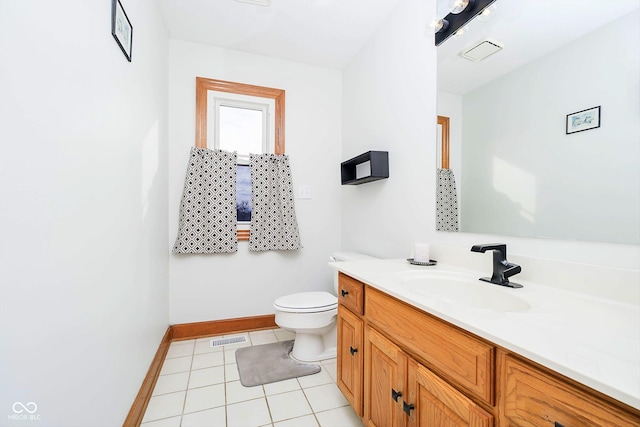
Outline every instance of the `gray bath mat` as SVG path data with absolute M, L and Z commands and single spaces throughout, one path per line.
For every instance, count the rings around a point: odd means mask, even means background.
M 241 384 L 246 387 L 250 387 L 313 374 L 320 372 L 321 368 L 319 365 L 301 363 L 289 357 L 294 341 L 287 341 L 241 348 L 236 351 L 236 360 Z

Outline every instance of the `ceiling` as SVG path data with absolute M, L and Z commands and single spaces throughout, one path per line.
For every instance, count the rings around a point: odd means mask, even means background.
M 159 0 L 171 38 L 196 42 L 303 63 L 340 69 L 346 65 L 401 2 L 427 0 L 271 0 L 271 5 L 267 7 L 230 0 Z M 472 22 L 472 31 L 460 38 L 452 37 L 438 47 L 438 89 L 454 93 L 464 93 L 553 50 L 639 7 L 640 0 L 497 0 L 497 14 L 492 19 L 484 22 Z M 459 57 L 458 52 L 489 36 L 504 44 L 504 49 L 481 62 L 475 63 Z M 446 15 L 450 0 L 436 0 L 437 9 L 442 16 Z M 432 17 L 425 16 L 425 29 Z
M 480 86 L 508 72 L 548 53 L 640 7 L 640 0 L 498 0 L 494 3 L 497 8 L 492 18 L 485 21 L 473 20 L 470 25 L 471 31 L 461 37 L 451 37 L 437 48 L 438 56 L 438 89 L 452 93 L 463 94 Z M 505 48 L 481 62 L 474 62 L 461 58 L 458 54 L 487 37 L 502 43 Z M 437 0 L 439 15 L 446 16 L 449 0 Z
M 272 0 L 269 7 L 243 3 L 233 0 L 160 0 L 161 7 L 171 38 L 196 42 L 283 59 L 315 65 L 341 69 L 361 48 L 386 18 L 402 0 Z

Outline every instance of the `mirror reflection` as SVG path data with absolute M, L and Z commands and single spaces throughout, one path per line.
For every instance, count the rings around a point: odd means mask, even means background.
M 604 2 L 588 2 L 572 0 L 498 0 L 489 19 L 476 18 L 465 29 L 465 34 L 452 37 L 438 47 L 438 116 L 449 117 L 450 173 L 455 176 L 460 232 L 640 244 L 640 54 L 640 12 L 637 0 L 619 0 Z M 596 120 L 595 115 L 572 114 L 600 106 L 599 127 L 583 122 L 573 133 L 567 126 L 576 120 Z M 447 0 L 438 3 L 440 15 L 449 6 Z M 483 41 L 492 44 L 477 49 L 471 49 Z M 470 51 L 471 59 L 463 58 L 460 53 Z M 478 58 L 496 50 L 484 59 Z

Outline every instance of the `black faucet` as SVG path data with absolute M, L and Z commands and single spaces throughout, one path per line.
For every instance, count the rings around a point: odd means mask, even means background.
M 471 251 L 484 253 L 488 250 L 493 250 L 493 272 L 491 278 L 480 278 L 480 280 L 499 285 L 515 288 L 520 288 L 524 286 L 509 281 L 508 278 L 521 272 L 521 268 L 519 265 L 508 262 L 506 258 L 507 257 L 506 244 L 482 244 L 472 246 Z

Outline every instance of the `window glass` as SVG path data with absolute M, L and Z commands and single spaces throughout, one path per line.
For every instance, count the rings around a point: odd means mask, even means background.
M 252 200 L 252 191 L 250 171 L 250 165 L 237 165 L 236 190 L 237 220 L 239 222 L 248 222 L 251 220 Z
M 256 109 L 220 104 L 218 111 L 219 119 L 218 123 L 219 141 L 219 149 L 230 151 L 236 151 L 240 154 L 258 153 L 262 153 L 266 142 L 267 134 L 265 127 L 266 123 L 265 111 L 262 109 Z

